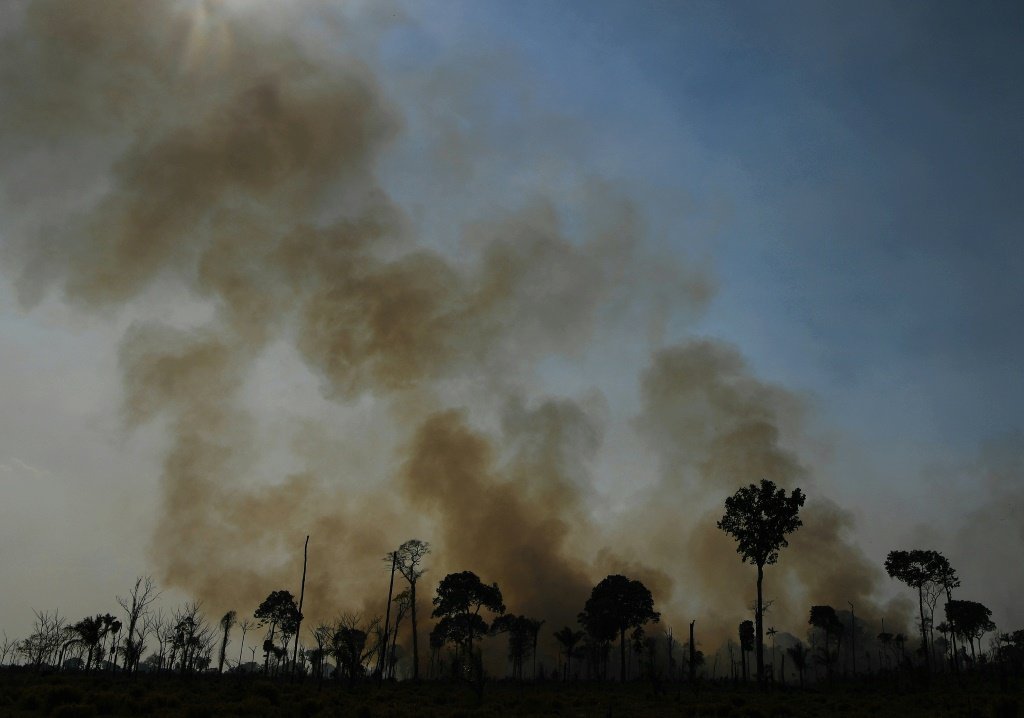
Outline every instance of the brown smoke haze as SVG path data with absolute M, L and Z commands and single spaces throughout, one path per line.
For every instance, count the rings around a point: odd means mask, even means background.
M 799 396 L 756 380 L 734 348 L 707 339 L 656 350 L 639 380 L 641 405 L 633 427 L 659 462 L 660 474 L 622 506 L 607 507 L 594 473 L 606 436 L 606 400 L 550 396 L 530 391 L 545 359 L 579 357 L 610 322 L 643 316 L 647 336 L 657 337 L 666 312 L 699 313 L 714 283 L 700 267 L 667 271 L 644 249 L 644 221 L 626 197 L 606 187 L 574 218 L 554 200 L 539 200 L 472 218 L 452 217 L 455 251 L 444 251 L 417 236 L 415 224 L 377 179 L 377 163 L 402 131 L 403 120 L 368 66 L 354 59 L 316 54 L 253 18 L 211 2 L 124 1 L 87 3 L 35 2 L 17 4 L 18 31 L 5 39 L 0 122 L 5 156 L 50 158 L 92 178 L 77 207 L 49 207 L 3 248 L 27 307 L 54 289 L 87 312 L 119 312 L 161 282 L 181 288 L 210 311 L 194 326 L 133 322 L 119 346 L 128 429 L 155 421 L 168 436 L 161 481 L 162 499 L 149 550 L 160 580 L 202 599 L 211 611 L 253 609 L 272 589 L 297 589 L 302 540 L 311 534 L 305 614 L 315 620 L 346 610 L 382 613 L 386 573 L 381 557 L 409 537 L 431 541 L 429 588 L 448 571 L 471 570 L 501 586 L 509 610 L 545 619 L 553 629 L 574 622 L 592 585 L 609 572 L 626 572 L 649 585 L 668 625 L 701 619 L 709 643 L 752 614 L 754 570 L 740 563 L 733 542 L 715 527 L 725 495 L 762 477 L 809 493 L 803 525 L 766 576 L 772 623 L 803 627 L 811 603 L 856 604 L 858 614 L 872 619 L 906 609 L 878 605 L 882 573 L 854 544 L 852 516 L 817 492 L 811 471 L 789 447 L 802 430 L 806 411 Z M 355 424 L 352 436 L 324 423 L 296 427 L 283 438 L 289 468 L 268 477 L 266 435 L 247 396 L 262 357 L 281 348 Z M 345 455 L 361 441 L 366 463 Z M 472 143 L 451 142 L 447 152 L 465 151 Z M 653 275 L 670 288 L 648 286 Z

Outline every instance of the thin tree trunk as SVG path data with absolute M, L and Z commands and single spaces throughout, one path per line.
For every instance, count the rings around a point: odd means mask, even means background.
M 857 672 L 856 667 L 856 653 L 855 649 L 856 629 L 854 606 L 852 602 L 848 602 L 851 608 L 851 648 L 852 670 L 854 676 Z
M 765 688 L 763 661 L 763 602 L 762 595 L 763 573 L 763 564 L 758 564 L 757 591 L 756 634 L 756 643 L 755 647 L 756 653 L 757 673 L 758 683 L 763 691 Z
M 265 667 L 264 674 L 269 676 L 269 664 L 270 650 L 265 649 Z M 269 640 L 270 644 L 273 645 L 273 640 L 276 626 L 276 622 L 271 622 L 271 630 Z
M 625 636 L 625 630 L 624 627 L 620 629 L 620 682 L 625 683 L 626 679 Z
M 691 685 L 695 685 L 696 677 L 696 653 L 694 635 L 694 628 L 695 620 L 692 620 L 689 629 L 689 678 Z
M 921 624 L 921 633 L 926 665 L 926 670 L 929 674 L 931 671 L 931 665 L 930 656 L 928 648 L 927 631 L 923 606 L 923 588 L 919 585 L 919 609 Z
M 956 636 L 956 628 L 954 623 L 950 622 L 951 631 L 950 632 L 952 643 L 952 660 L 954 673 L 959 673 L 958 654 Z M 946 586 L 947 602 L 952 602 L 951 592 L 951 588 L 947 587 Z
M 302 613 L 304 594 L 304 586 L 306 577 L 308 550 L 309 535 L 307 534 L 304 545 L 304 555 L 302 579 L 300 591 L 300 599 L 298 607 L 299 617 L 297 624 L 293 651 L 292 674 L 296 672 L 297 656 L 297 650 L 301 631 Z
M 399 621 L 396 619 L 396 624 L 394 629 L 387 668 L 389 676 L 392 680 L 395 676 L 396 658 L 396 649 L 399 630 Z
M 392 599 L 394 579 L 397 557 L 397 552 L 392 552 L 392 558 L 391 573 L 387 606 L 386 607 L 386 617 L 383 635 L 383 644 L 380 648 L 378 658 L 378 683 L 383 683 L 383 678 L 384 664 L 386 659 L 388 638 L 390 630 L 390 611 Z
M 418 682 L 419 676 L 418 640 L 417 629 L 416 602 L 416 580 L 410 581 L 411 603 L 412 638 L 413 658 L 413 680 Z M 409 574 L 415 577 L 415 573 Z

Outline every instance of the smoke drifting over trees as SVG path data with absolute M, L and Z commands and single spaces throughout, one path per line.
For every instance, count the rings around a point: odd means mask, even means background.
M 785 488 L 813 483 L 812 472 L 786 439 L 803 431 L 801 399 L 755 378 L 736 348 L 702 337 L 663 347 L 659 338 L 668 317 L 697 315 L 711 297 L 714 280 L 699 262 L 673 268 L 648 247 L 644 217 L 627 194 L 594 177 L 587 197 L 569 202 L 555 186 L 538 186 L 535 198 L 450 218 L 451 237 L 421 236 L 414 208 L 403 206 L 382 180 L 379 166 L 404 130 L 405 118 L 371 65 L 341 49 L 307 46 L 256 14 L 208 3 L 132 0 L 72 4 L 45 0 L 13 4 L 0 75 L 0 148 L 35 186 L 54 180 L 54 191 L 24 200 L 2 251 L 27 309 L 53 292 L 88 314 L 126 316 L 155 291 L 189 298 L 189 320 L 131 321 L 120 342 L 124 419 L 128 431 L 155 422 L 168 438 L 162 466 L 160 513 L 148 545 L 162 585 L 182 588 L 215 614 L 258 602 L 269 586 L 295 585 L 294 548 L 309 533 L 311 558 L 304 610 L 312 626 L 340 607 L 357 611 L 379 599 L 380 556 L 412 534 L 433 544 L 432 578 L 469 566 L 500 586 L 506 604 L 551 626 L 571 625 L 596 579 L 618 571 L 639 578 L 652 592 L 667 625 L 718 609 L 702 628 L 707 637 L 733 635 L 736 615 L 748 613 L 755 580 L 714 525 L 724 496 L 739 484 L 762 476 Z M 877 605 L 883 573 L 855 546 L 852 516 L 815 491 L 784 562 L 772 570 L 770 622 L 796 624 L 811 603 L 855 604 L 866 622 L 896 613 L 908 626 L 909 604 Z M 640 407 L 631 425 L 661 469 L 625 506 L 610 506 L 598 470 L 614 399 L 596 390 L 581 396 L 553 395 L 545 374 L 552 359 L 580 360 L 612 323 L 635 324 L 639 317 L 652 354 L 638 374 Z M 339 423 L 297 422 L 268 445 L 265 417 L 251 399 L 271 360 L 312 375 Z M 474 143 L 451 141 L 443 153 L 455 166 Z

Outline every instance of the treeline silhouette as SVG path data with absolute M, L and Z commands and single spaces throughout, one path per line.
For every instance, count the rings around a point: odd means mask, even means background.
M 0 665 L 16 670 L 188 676 L 201 673 L 222 673 L 347 686 L 403 679 L 463 682 L 481 691 L 487 676 L 485 656 L 503 642 L 507 678 L 516 681 L 607 682 L 648 681 L 657 693 L 668 685 L 749 684 L 766 691 L 776 687 L 802 688 L 812 683 L 843 681 L 927 681 L 931 675 L 992 675 L 1004 684 L 1024 672 L 1024 630 L 997 632 L 989 609 L 979 602 L 952 597 L 961 581 L 945 556 L 934 550 L 893 550 L 884 561 L 887 574 L 913 591 L 919 609 L 913 638 L 857 617 L 854 606 L 809 605 L 807 626 L 764 627 L 771 602 L 764 599 L 765 569 L 779 561 L 789 535 L 801 527 L 799 512 L 806 498 L 798 488 L 788 493 L 767 479 L 738 489 L 727 501 L 718 527 L 735 539 L 739 556 L 758 571 L 752 618 L 739 621 L 735 641 L 728 639 L 711 656 L 698 649 L 694 619 L 690 624 L 688 641 L 678 642 L 671 629 L 653 630 L 661 620 L 651 593 L 641 581 L 613 574 L 596 583 L 577 616 L 577 626 L 549 626 L 542 616 L 524 616 L 507 610 L 500 587 L 467 570 L 443 576 L 433 592 L 426 656 L 421 656 L 417 590 L 432 548 L 426 540 L 410 539 L 384 557 L 391 574 L 383 616 L 343 613 L 334 620 L 304 625 L 301 587 L 298 601 L 290 590 L 274 589 L 243 618 L 233 609 L 218 618 L 207 616 L 199 602 L 188 602 L 170 612 L 154 608 L 160 593 L 152 577 L 139 577 L 125 596 L 116 596 L 120 614 L 100 614 L 72 622 L 55 611 L 37 611 L 31 635 L 19 640 L 5 638 L 0 648 Z M 557 647 L 554 664 L 544 665 L 539 646 L 546 639 Z M 399 643 L 400 629 L 409 625 L 409 645 Z

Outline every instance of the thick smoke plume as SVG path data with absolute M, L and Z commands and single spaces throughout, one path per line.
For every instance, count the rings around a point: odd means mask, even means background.
M 693 312 L 707 301 L 711 280 L 697 269 L 671 274 L 672 292 L 645 287 L 647 276 L 666 276 L 644 253 L 643 222 L 628 200 L 609 191 L 570 217 L 556 199 L 534 199 L 476 218 L 451 218 L 462 248 L 457 258 L 425 241 L 378 177 L 377 162 L 402 132 L 403 118 L 368 66 L 348 56 L 304 51 L 301 41 L 258 19 L 210 2 L 113 0 L 89 3 L 29 2 L 8 11 L 18 30 L 5 37 L 0 145 L 8 165 L 41 168 L 35 181 L 65 188 L 23 205 L 20 231 L 3 249 L 27 306 L 56 286 L 67 301 L 94 312 L 126 311 L 157 286 L 177 286 L 206 309 L 191 326 L 137 321 L 125 334 L 120 351 L 128 426 L 160 421 L 170 436 L 162 471 L 162 504 L 150 551 L 165 582 L 193 593 L 214 610 L 250 610 L 273 589 L 297 586 L 296 553 L 311 533 L 307 614 L 320 618 L 346 608 L 382 612 L 383 554 L 413 535 L 433 542 L 429 579 L 467 568 L 500 585 L 510 610 L 542 618 L 554 627 L 573 622 L 591 587 L 609 571 L 625 571 L 647 582 L 667 617 L 720 616 L 721 632 L 748 614 L 753 572 L 740 564 L 729 539 L 714 528 L 725 495 L 759 477 L 809 489 L 809 472 L 783 442 L 784 431 L 799 431 L 800 401 L 751 377 L 735 350 L 705 340 L 656 352 L 641 381 L 643 406 L 634 426 L 661 461 L 662 474 L 645 499 L 598 522 L 595 473 L 606 429 L 603 402 L 536 395 L 536 377 L 547 358 L 580 356 L 610 320 L 663 314 L 662 297 L 676 296 L 675 312 Z M 269 455 L 248 392 L 262 358 L 282 347 L 318 379 L 322 396 L 364 421 L 379 453 L 372 482 L 342 458 L 332 463 L 330 443 L 345 439 L 321 423 L 293 435 L 291 469 L 258 481 Z M 798 622 L 808 603 L 871 603 L 878 574 L 851 543 L 849 515 L 817 496 L 768 588 L 779 620 Z
M 679 578 L 679 597 L 694 613 L 712 616 L 711 634 L 733 635 L 736 616 L 752 616 L 755 574 L 751 566 L 739 563 L 733 541 L 715 526 L 722 513 L 722 498 L 741 484 L 766 478 L 788 489 L 800 486 L 811 497 L 801 515 L 804 524 L 792 537 L 777 566 L 766 569 L 768 598 L 772 603 L 768 620 L 787 626 L 805 626 L 808 605 L 827 604 L 842 607 L 852 600 L 863 618 L 875 621 L 882 611 L 875 603 L 882 571 L 870 563 L 852 540 L 852 516 L 816 492 L 808 470 L 784 443 L 782 434 L 800 432 L 803 411 L 797 398 L 780 388 L 755 380 L 735 348 L 705 339 L 657 351 L 641 382 L 643 407 L 634 424 L 660 459 L 661 479 L 651 491 L 650 503 L 638 509 L 661 517 L 645 547 L 655 555 L 657 565 L 673 565 Z

